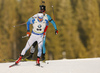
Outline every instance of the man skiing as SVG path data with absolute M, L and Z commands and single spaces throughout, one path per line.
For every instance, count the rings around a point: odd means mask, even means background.
M 45 5 L 40 5 L 40 10 L 43 13 L 43 16 L 45 19 L 48 20 L 49 22 L 51 22 L 55 29 L 55 34 L 58 34 L 58 31 L 55 23 L 52 18 L 48 14 L 45 13 L 46 9 Z M 42 52 L 42 60 L 44 60 L 45 61 L 45 52 L 46 52 L 46 48 L 45 48 L 45 40 L 46 40 L 46 35 L 44 36 L 44 38 L 43 38 L 43 47 L 42 47 L 43 49 L 42 49 L 43 52 Z M 27 59 L 31 59 L 34 53 L 35 50 L 35 46 L 36 46 L 37 42 L 34 43 L 33 44 L 30 50 L 30 55 L 27 57 Z M 29 21 L 30 19 L 35 18 L 37 17 L 37 14 L 36 14 L 30 18 L 29 18 Z M 45 33 L 46 34 L 46 33 Z
M 29 21 L 27 22 L 27 36 L 30 36 L 29 40 L 27 42 L 25 48 L 22 50 L 20 57 L 18 58 L 18 60 L 15 62 L 15 64 L 18 64 L 22 58 L 25 55 L 26 52 L 36 40 L 38 44 L 38 53 L 37 53 L 37 60 L 36 60 L 36 65 L 40 65 L 40 62 L 39 62 L 40 61 L 41 53 L 42 53 L 43 37 L 45 35 L 45 33 L 48 27 L 48 20 L 45 19 L 43 18 L 43 13 L 39 13 L 37 14 L 37 18 L 30 19 Z M 32 33 L 30 33 L 30 27 L 29 26 L 31 24 L 33 25 Z M 31 36 L 30 35 L 31 35 Z

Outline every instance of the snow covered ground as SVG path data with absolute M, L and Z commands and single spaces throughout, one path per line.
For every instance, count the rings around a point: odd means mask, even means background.
M 87 59 L 70 59 L 56 60 L 49 60 L 45 62 L 49 62 L 49 64 L 48 64 L 41 62 L 41 66 L 44 66 L 42 67 L 44 68 L 35 66 L 36 62 L 34 61 L 20 62 L 18 66 L 15 66 L 11 68 L 9 68 L 9 65 L 13 64 L 15 62 L 5 63 L 0 63 L 0 73 L 100 73 L 100 58 L 91 58 Z

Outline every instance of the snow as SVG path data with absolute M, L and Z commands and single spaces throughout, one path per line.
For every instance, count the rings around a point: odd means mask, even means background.
M 11 68 L 9 68 L 10 65 L 14 63 L 15 62 L 1 63 L 0 64 L 0 73 L 100 73 L 100 58 L 89 58 L 85 59 L 69 59 L 55 60 L 47 60 L 46 62 L 50 63 L 48 64 L 41 62 L 41 66 L 43 66 L 43 68 L 41 67 L 35 66 L 36 62 L 34 61 L 30 61 L 20 62 L 18 66 L 15 66 Z

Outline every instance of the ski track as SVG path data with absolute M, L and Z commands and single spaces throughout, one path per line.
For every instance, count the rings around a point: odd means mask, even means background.
M 34 61 L 32 61 L 20 62 L 18 66 L 16 66 L 9 68 L 10 65 L 14 63 L 15 62 L 4 63 L 0 63 L 0 73 L 100 73 L 100 58 L 89 58 L 85 59 L 69 59 L 55 60 L 48 60 L 46 61 L 50 63 L 48 64 L 41 62 L 40 61 L 41 65 L 42 66 L 43 66 L 43 68 L 41 67 L 35 66 L 36 62 Z

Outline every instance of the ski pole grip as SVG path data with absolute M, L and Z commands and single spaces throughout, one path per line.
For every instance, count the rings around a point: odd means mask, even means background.
M 22 36 L 22 38 L 24 38 L 28 37 L 27 34 L 26 36 Z

